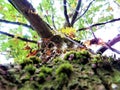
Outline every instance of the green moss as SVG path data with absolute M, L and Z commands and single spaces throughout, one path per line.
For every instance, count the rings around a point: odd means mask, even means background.
M 68 62 L 64 60 L 59 57 L 57 57 L 53 60 L 55 64 L 56 63 L 63 63 Z
M 85 58 L 87 57 L 88 58 L 92 57 L 91 56 L 87 50 L 79 52 L 76 52 L 76 58 L 83 58 L 81 57 Z
M 31 64 L 30 64 L 26 66 L 25 67 L 25 71 L 29 72 L 31 75 L 35 73 L 36 69 L 36 67 Z
M 67 88 L 67 90 L 83 90 L 81 89 L 77 89 L 75 88 L 79 86 L 81 82 L 79 82 L 80 77 L 79 79 L 74 76 L 70 78 L 73 78 L 70 80 L 69 81 Z M 76 72 L 75 76 L 77 74 Z
M 109 57 L 100 55 L 101 54 L 98 54 L 93 56 L 91 61 L 93 62 L 91 63 L 103 63 L 108 62 L 109 63 L 114 61 L 114 58 L 110 56 Z
M 29 80 L 30 80 L 30 76 L 31 77 L 29 73 L 28 72 L 24 74 L 23 74 L 20 79 L 22 83 L 24 83 Z
M 38 76 L 40 78 L 45 78 L 45 77 L 44 73 L 40 72 Z
M 54 59 L 55 64 L 56 63 L 60 61 L 62 61 L 62 59 L 58 57 Z
M 66 85 L 67 85 L 69 81 L 71 75 L 73 71 L 73 66 L 71 64 L 67 63 L 64 63 L 60 65 L 56 70 L 56 78 L 57 76 L 56 80 L 57 84 L 54 86 L 56 86 L 56 90 L 63 90 L 65 84 Z
M 0 75 L 0 80 L 1 86 L 7 87 L 12 87 L 12 85 L 15 85 L 17 88 L 17 90 L 96 90 L 101 87 L 105 90 L 104 84 L 105 86 L 106 84 L 108 88 L 111 87 L 111 84 L 116 84 L 116 85 L 120 83 L 120 75 L 119 71 L 112 66 L 114 64 L 115 67 L 117 62 L 118 63 L 120 62 L 116 60 L 117 61 L 115 61 L 108 57 L 108 58 L 104 56 L 104 57 L 98 54 L 99 55 L 90 55 L 89 52 L 85 51 L 80 52 L 73 51 L 69 52 L 68 52 L 64 58 L 65 59 L 60 58 L 59 56 L 55 58 L 55 59 L 48 63 L 42 64 L 39 63 L 39 58 L 37 57 L 31 57 L 22 62 L 25 66 L 23 70 L 19 64 L 17 67 L 15 66 L 11 68 L 8 70 L 7 75 Z M 91 65 L 91 64 L 95 65 L 97 66 L 93 68 Z M 73 57 L 70 61 L 69 57 L 71 56 Z M 114 63 L 112 62 L 110 61 L 114 61 Z M 118 65 L 119 68 L 119 64 L 116 65 Z M 105 89 L 107 90 L 109 90 L 109 89 Z M 3 73 L 5 72 L 0 72 Z
M 33 85 L 29 82 L 26 82 L 22 88 L 18 89 L 19 90 L 35 90 Z
M 31 64 L 33 64 L 33 61 L 27 58 L 28 59 L 24 59 L 24 60 L 20 62 L 20 65 L 22 66 L 22 70 L 26 65 Z
M 51 83 L 45 83 L 45 85 L 38 89 L 41 90 L 57 90 L 53 88 L 56 86 L 49 84 Z
M 91 59 L 91 56 L 89 52 L 87 51 L 82 51 L 78 52 L 74 51 L 70 51 L 72 52 L 68 52 L 65 56 L 64 59 L 67 60 L 74 62 L 75 60 L 76 63 L 80 63 L 84 64 L 88 63 L 89 59 Z
M 68 63 L 65 63 L 61 65 L 57 68 L 56 73 L 58 76 L 62 74 L 63 73 L 67 75 L 68 76 L 70 76 L 73 71 L 73 66 L 72 65 Z
M 112 77 L 113 75 L 112 79 L 114 83 L 120 83 L 120 72 L 115 69 L 114 68 L 114 73 L 112 73 Z
M 56 83 L 55 88 L 56 86 L 56 90 L 63 90 L 64 85 L 67 85 L 69 80 L 69 79 L 66 73 L 61 73 L 61 74 L 57 76 Z
M 29 58 L 34 64 L 37 64 L 41 62 L 40 58 L 36 56 L 33 56 Z
M 52 69 L 48 67 L 43 66 L 40 68 L 40 72 L 42 72 L 46 74 L 51 74 L 52 73 Z
M 64 57 L 64 60 L 68 60 L 70 55 L 73 54 L 74 55 L 77 53 L 74 51 L 70 51 L 69 53 L 68 51 Z M 74 57 L 75 60 L 75 55 Z
M 92 61 L 91 59 L 92 63 L 97 63 L 102 62 L 102 56 L 99 54 L 95 55 L 94 54 Z
M 39 80 L 38 81 L 40 84 L 45 82 L 45 74 L 42 72 L 41 71 L 38 75 Z
M 91 56 L 89 52 L 87 51 L 83 51 L 79 52 L 76 52 L 76 59 L 78 59 L 80 63 L 84 64 L 88 63 L 88 62 L 91 58 Z

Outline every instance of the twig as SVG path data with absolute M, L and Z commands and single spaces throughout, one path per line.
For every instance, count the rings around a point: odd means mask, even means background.
M 70 1 L 67 1 L 68 7 L 68 9 L 69 7 L 71 12 L 75 11 L 75 10 L 72 6 L 71 8 L 71 4 Z
M 92 27 L 91 29 L 90 29 L 93 36 L 97 41 L 97 38 L 94 32 L 93 31 Z
M 77 17 L 81 4 L 81 0 L 78 0 L 78 4 L 77 4 L 75 12 L 72 18 L 71 25 L 72 26 L 73 26 Z
M 47 15 L 45 15 L 45 17 L 47 21 L 47 23 L 46 23 L 48 27 L 52 30 L 54 29 L 48 24 L 50 22 Z M 43 9 L 40 3 L 39 6 L 40 4 L 40 9 L 42 13 L 43 11 Z
M 51 0 L 50 1 L 52 13 L 52 23 L 55 30 L 57 30 L 54 19 L 54 12 L 53 14 L 54 11 L 52 6 L 54 2 L 55 1 L 51 2 Z
M 75 22 L 81 18 L 83 16 L 84 16 L 89 9 L 93 2 L 94 1 L 96 1 L 94 0 L 92 1 L 91 1 L 87 7 L 87 8 L 75 21 Z
M 79 31 L 86 30 L 90 28 L 91 26 L 91 28 L 94 27 L 103 25 L 114 22 L 119 21 L 120 21 L 120 18 L 116 18 L 118 19 L 113 19 L 106 22 L 94 24 L 90 26 L 83 28 L 76 30 Z
M 93 36 L 95 41 L 98 42 L 99 41 L 94 32 L 93 31 L 93 30 L 90 26 L 90 30 Z
M 44 15 L 48 23 L 49 23 L 49 20 L 47 15 Z M 39 4 L 40 5 L 40 9 L 43 13 L 43 9 L 41 4 Z
M 13 38 L 15 37 L 18 39 L 23 40 L 21 41 L 29 42 L 37 44 L 37 41 L 31 40 L 29 40 L 25 38 L 19 37 L 20 36 L 17 37 L 15 35 L 7 33 L 7 32 L 0 31 L 0 33 Z
M 120 7 L 120 3 L 119 5 L 118 2 L 116 0 L 113 2 L 119 6 L 117 7 Z
M 92 50 L 88 48 L 83 44 L 77 42 L 66 35 L 65 36 L 67 37 L 64 37 L 76 45 L 80 48 L 85 48 L 90 52 L 93 54 L 94 54 L 96 53 Z
M 80 43 L 77 42 L 66 35 L 65 35 L 67 39 L 76 45 L 81 48 L 84 48 L 85 46 L 80 44 Z
M 67 10 L 67 4 L 66 6 L 67 1 L 65 0 L 63 0 L 64 10 L 64 15 L 67 22 L 68 26 L 70 26 L 69 15 L 68 17 Z
M 54 16 L 52 13 L 52 21 L 54 29 L 57 30 L 56 25 L 55 27 Z
M 120 51 L 116 49 L 111 47 L 110 45 L 108 48 L 108 49 L 113 50 L 111 51 L 118 53 L 116 54 L 120 54 Z
M 16 22 L 5 20 L 0 19 L 0 23 L 1 22 L 9 24 L 21 25 L 25 27 L 33 29 L 32 26 L 24 23 Z

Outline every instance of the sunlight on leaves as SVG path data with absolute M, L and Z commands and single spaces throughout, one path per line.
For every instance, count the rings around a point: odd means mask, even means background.
M 75 38 L 75 34 L 76 32 L 75 28 L 71 27 L 65 27 L 67 28 L 63 28 L 59 31 L 61 32 L 66 35 L 67 35 L 72 38 Z

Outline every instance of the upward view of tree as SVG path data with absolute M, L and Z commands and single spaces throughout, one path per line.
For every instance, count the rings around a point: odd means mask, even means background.
M 110 56 L 105 56 L 105 51 L 110 50 L 116 54 L 120 55 L 120 48 L 116 48 L 112 47 L 120 42 L 120 34 L 117 33 L 115 37 L 112 32 L 110 38 L 107 42 L 101 37 L 107 36 L 103 32 L 99 33 L 103 36 L 99 37 L 96 33 L 97 31 L 102 30 L 101 29 L 105 31 L 109 29 L 114 32 L 119 32 L 120 27 L 118 23 L 120 22 L 120 18 L 118 14 L 120 6 L 120 0 L 0 0 L 0 55 L 5 56 L 7 60 L 13 60 L 15 61 L 12 63 L 1 64 L 5 61 L 0 56 L 0 90 L 120 90 L 120 59 L 115 56 L 116 55 Z M 92 46 L 101 46 L 96 52 Z M 116 27 L 116 29 L 110 29 L 112 27 Z
M 1 54 L 6 54 L 4 55 L 8 58 L 14 58 L 16 62 L 18 60 L 20 61 L 27 57 L 33 56 L 37 54 L 38 52 L 42 52 L 42 57 L 40 58 L 43 58 L 45 63 L 46 62 L 50 60 L 50 59 L 62 54 L 63 54 L 64 51 L 71 50 L 71 48 L 75 50 L 80 49 L 85 49 L 91 52 L 92 54 L 103 53 L 108 49 L 112 50 L 112 51 L 117 53 L 120 54 L 120 51 L 114 48 L 112 48 L 112 44 L 113 45 L 120 41 L 120 35 L 118 35 L 111 40 L 107 42 L 106 42 L 100 38 L 96 37 L 94 33 L 97 29 L 102 28 L 107 24 L 109 23 L 113 23 L 120 20 L 120 18 L 114 18 L 113 13 L 113 7 L 111 6 L 111 2 L 115 3 L 114 2 L 115 1 L 101 0 L 69 0 L 57 0 L 59 1 L 51 0 L 44 0 L 38 1 L 38 2 L 37 6 L 35 7 L 32 2 L 37 2 L 37 1 L 17 0 L 8 0 L 8 2 L 5 0 L 1 0 L 0 3 L 0 37 L 1 43 L 0 41 L 1 49 L 0 47 Z M 103 46 L 96 52 L 94 52 L 87 47 L 92 45 L 94 44 Z M 93 39 L 89 40 L 88 41 L 88 36 L 93 36 Z M 102 14 L 98 17 L 96 17 L 97 13 L 98 13 Z M 66 44 L 66 48 L 65 46 L 63 51 L 63 48 L 64 44 Z M 115 2 L 119 4 L 119 0 Z M 85 42 L 81 42 L 81 40 L 85 40 Z M 2 29 L 7 26 L 8 26 L 6 29 Z M 56 47 L 58 49 L 56 49 L 52 47 Z M 52 54 L 56 53 L 56 55 Z

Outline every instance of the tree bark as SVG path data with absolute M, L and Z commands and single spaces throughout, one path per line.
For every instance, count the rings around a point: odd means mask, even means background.
M 54 45 L 58 47 L 58 49 L 60 49 L 63 44 L 63 43 L 67 43 L 68 48 L 69 48 L 73 47 L 75 43 L 74 42 L 74 41 L 69 39 L 66 37 L 63 38 L 59 35 L 55 35 L 50 31 L 51 29 L 47 24 L 36 12 L 32 5 L 26 0 L 9 0 L 10 3 L 21 13 L 22 13 L 25 18 L 30 22 L 31 26 L 35 29 L 39 36 L 41 36 L 43 42 L 42 43 L 41 47 L 44 48 L 48 46 L 50 41 L 51 41 L 57 45 Z M 80 46 L 82 45 L 77 45 Z
M 25 18 L 29 21 L 31 25 L 36 31 L 41 38 L 49 38 L 53 36 L 52 32 L 49 30 L 51 30 L 45 21 L 42 20 L 42 19 L 37 13 L 31 4 L 26 0 L 9 0 L 10 3 L 21 13 L 22 13 Z

